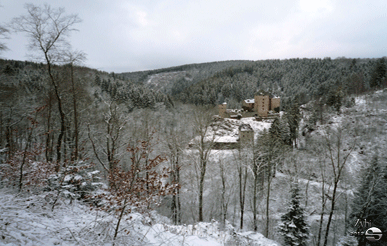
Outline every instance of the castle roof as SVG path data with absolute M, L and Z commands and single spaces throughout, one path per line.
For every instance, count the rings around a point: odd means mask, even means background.
M 255 103 L 255 99 L 248 99 L 244 100 L 245 102 L 246 103 L 250 104 L 251 103 Z
M 266 91 L 262 89 L 258 89 L 260 90 L 256 91 L 254 95 L 257 96 L 269 96 L 269 98 L 272 98 L 273 96 L 271 93 Z
M 251 128 L 250 124 L 242 124 L 239 126 L 239 130 L 242 131 L 253 131 L 252 126 Z

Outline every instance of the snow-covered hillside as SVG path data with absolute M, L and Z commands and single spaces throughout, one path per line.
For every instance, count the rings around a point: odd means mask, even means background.
M 4 188 L 0 190 L 0 245 L 112 245 L 112 238 L 116 219 L 104 212 L 92 210 L 86 205 L 75 200 L 70 205 L 68 200 L 62 200 L 55 210 L 51 212 L 50 197 L 45 193 L 39 195 L 23 194 L 17 194 L 12 190 Z M 147 215 L 135 213 L 130 214 L 123 223 L 115 245 L 159 245 L 178 246 L 185 245 L 216 246 L 232 244 L 245 245 L 277 246 L 279 244 L 262 236 L 258 233 L 248 232 L 238 233 L 231 225 L 227 225 L 225 230 L 219 230 L 219 224 L 214 221 L 210 223 L 199 223 L 195 225 L 184 225 L 178 226 L 170 225 L 166 219 L 153 212 Z

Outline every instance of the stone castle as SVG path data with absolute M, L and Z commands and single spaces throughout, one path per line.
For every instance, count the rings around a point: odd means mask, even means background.
M 219 110 L 219 114 L 222 118 L 226 118 L 230 117 L 233 118 L 239 114 L 241 118 L 243 113 L 245 117 L 251 117 L 255 116 L 262 117 L 268 117 L 269 111 L 279 112 L 280 106 L 280 97 L 273 97 L 266 93 L 261 93 L 256 94 L 253 99 L 242 100 L 242 107 L 243 111 L 239 112 L 233 110 L 227 109 L 227 105 L 228 104 L 224 103 L 218 106 Z

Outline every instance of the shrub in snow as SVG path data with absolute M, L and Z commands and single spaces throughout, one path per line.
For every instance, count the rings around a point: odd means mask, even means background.
M 37 157 L 41 152 L 41 148 L 38 146 L 33 146 L 31 149 L 22 151 L 16 151 L 6 162 L 0 166 L 0 178 L 3 183 L 8 186 L 17 187 L 19 191 L 25 188 L 29 191 L 35 191 L 42 187 L 46 186 L 49 178 L 54 172 L 55 168 L 54 164 L 50 162 L 36 161 Z
M 109 170 L 109 187 L 105 192 L 93 197 L 96 199 L 101 199 L 103 202 L 101 209 L 116 216 L 117 222 L 115 226 L 113 240 L 116 240 L 121 221 L 125 215 L 130 214 L 134 209 L 137 212 L 144 212 L 150 210 L 155 205 L 159 205 L 160 201 L 160 197 L 171 194 L 180 186 L 177 184 L 166 184 L 162 181 L 169 178 L 170 170 L 165 168 L 160 171 L 160 164 L 166 160 L 159 155 L 153 158 L 148 158 L 151 154 L 152 150 L 150 142 L 146 141 L 141 141 L 135 146 L 128 145 L 127 150 L 131 155 L 129 167 L 127 171 L 118 166 Z
M 54 198 L 52 210 L 55 206 L 60 196 L 67 198 L 74 199 L 89 199 L 90 195 L 97 189 L 102 187 L 103 183 L 99 182 L 101 178 L 97 176 L 99 172 L 92 169 L 92 165 L 81 162 L 63 168 L 60 172 L 51 175 L 48 180 L 49 184 L 46 189 L 46 191 L 56 191 L 56 197 Z

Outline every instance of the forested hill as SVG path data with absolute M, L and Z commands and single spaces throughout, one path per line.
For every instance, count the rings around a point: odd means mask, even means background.
M 166 92 L 169 94 L 175 94 L 188 87 L 214 75 L 226 69 L 252 63 L 251 61 L 239 60 L 232 61 L 225 61 L 205 63 L 195 64 L 190 64 L 166 68 L 152 70 L 133 72 L 117 74 L 118 75 L 135 83 L 143 84 L 149 87 Z
M 60 91 L 60 96 L 65 98 L 64 100 L 70 100 L 72 95 L 71 82 L 71 77 L 73 76 L 75 80 L 75 88 L 85 102 L 83 103 L 91 102 L 95 99 L 102 101 L 112 100 L 120 104 L 125 104 L 129 111 L 135 108 L 154 108 L 158 103 L 163 104 L 167 107 L 174 106 L 170 97 L 160 91 L 153 90 L 143 85 L 134 83 L 122 77 L 117 75 L 80 66 L 74 66 L 72 75 L 71 74 L 70 64 L 61 66 L 54 66 L 55 75 L 59 80 L 58 87 Z M 45 96 L 50 95 L 52 89 L 48 80 L 46 66 L 45 64 L 25 61 L 17 61 L 0 59 L 0 103 L 4 103 L 3 107 L 9 103 L 16 105 L 14 101 L 18 100 L 22 101 L 31 100 L 31 105 L 44 105 L 46 100 Z
M 75 73 L 82 74 L 79 86 L 93 87 L 90 91 L 95 95 L 105 93 L 120 103 L 126 104 L 130 108 L 154 108 L 159 102 L 169 107 L 174 105 L 173 101 L 180 101 L 197 105 L 210 104 L 215 105 L 226 101 L 230 107 L 240 107 L 241 100 L 253 97 L 255 92 L 262 89 L 282 98 L 282 105 L 286 106 L 290 102 L 295 100 L 302 105 L 311 99 L 322 98 L 326 104 L 329 100 L 351 94 L 359 94 L 374 88 L 387 86 L 386 77 L 386 65 L 385 58 L 375 59 L 350 59 L 344 58 L 332 59 L 328 58 L 320 59 L 297 59 L 283 60 L 242 61 L 227 61 L 197 64 L 192 64 L 155 70 L 118 74 L 102 72 L 84 67 L 76 67 Z M 32 93 L 36 90 L 51 90 L 46 85 L 46 73 L 42 64 L 28 62 L 0 60 L 0 76 L 2 76 L 1 91 L 8 92 L 22 89 Z M 63 77 L 64 92 L 69 82 L 69 69 L 56 69 Z
M 187 65 L 157 70 L 120 74 L 124 77 L 145 85 L 162 91 L 185 103 L 204 104 L 217 104 L 225 101 L 229 103 L 231 107 L 236 106 L 244 99 L 253 97 L 255 92 L 260 89 L 270 92 L 275 95 L 282 97 L 284 102 L 297 99 L 299 103 L 305 103 L 313 98 L 331 95 L 361 93 L 375 87 L 386 85 L 386 68 L 385 59 L 354 59 L 342 58 L 332 59 L 328 58 L 320 59 L 298 59 L 278 60 L 246 61 L 231 61 L 197 64 Z

